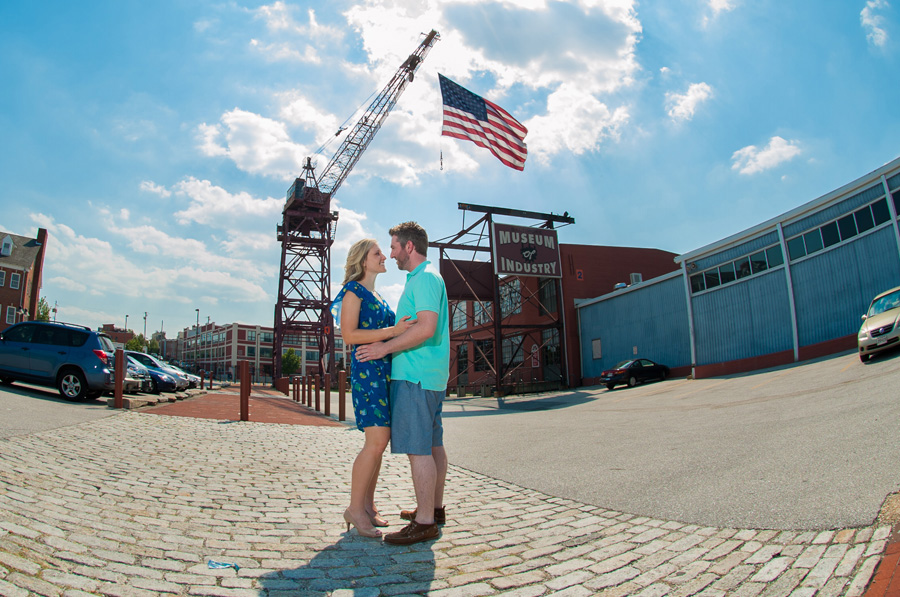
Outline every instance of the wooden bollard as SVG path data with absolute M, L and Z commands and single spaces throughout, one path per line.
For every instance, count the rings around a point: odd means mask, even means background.
M 249 401 L 251 385 L 249 366 L 249 361 L 242 361 L 239 363 L 240 371 L 240 377 L 241 381 L 240 390 L 240 421 L 249 421 Z
M 314 379 L 315 391 L 315 410 L 321 412 L 320 394 L 321 382 L 321 378 L 319 374 L 316 374 Z
M 330 402 L 331 404 L 331 375 L 332 374 L 328 373 L 325 375 L 323 388 L 324 394 L 324 414 L 329 417 L 331 413 Z
M 121 349 L 117 349 L 115 353 L 114 388 L 114 408 L 119 409 L 123 408 L 123 389 L 125 373 L 127 369 L 127 363 L 125 359 L 124 351 Z
M 299 394 L 300 387 L 299 382 L 299 376 L 291 376 L 292 388 L 292 400 L 298 403 L 300 399 Z
M 340 421 L 346 421 L 346 407 L 345 403 L 346 393 L 346 371 L 340 370 L 338 376 L 339 383 L 338 394 L 338 412 Z
M 204 387 L 205 379 L 205 372 L 202 370 L 200 370 L 200 376 L 199 374 L 200 379 L 199 388 L 201 391 Z
M 305 406 L 309 407 L 311 402 L 310 401 L 309 378 L 310 376 L 306 375 L 302 377 L 302 382 L 301 382 L 303 390 L 303 402 Z
M 211 390 L 213 389 L 213 373 L 211 372 L 209 376 L 208 385 L 208 389 Z M 202 386 L 201 384 L 201 388 L 202 390 Z

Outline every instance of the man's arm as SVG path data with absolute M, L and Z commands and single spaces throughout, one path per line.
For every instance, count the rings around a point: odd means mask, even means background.
M 417 312 L 417 323 L 398 336 L 386 342 L 377 342 L 358 347 L 356 354 L 359 361 L 366 361 L 384 358 L 388 354 L 399 352 L 418 346 L 433 336 L 436 330 L 438 315 L 432 311 L 424 310 Z

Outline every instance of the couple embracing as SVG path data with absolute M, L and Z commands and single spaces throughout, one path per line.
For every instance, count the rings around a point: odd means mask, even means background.
M 415 509 L 401 511 L 400 517 L 410 521 L 400 532 L 384 534 L 384 542 L 405 545 L 436 538 L 445 519 L 443 496 L 448 460 L 443 444 L 441 410 L 449 376 L 449 330 L 447 293 L 442 278 L 427 267 L 428 238 L 425 230 L 415 222 L 407 222 L 391 228 L 390 256 L 401 270 L 408 272 L 405 287 L 399 301 L 396 315 L 374 288 L 377 275 L 386 271 L 386 258 L 375 240 L 364 239 L 354 244 L 348 255 L 343 286 L 331 308 L 345 342 L 351 344 L 351 391 L 357 427 L 365 433 L 365 442 L 352 467 L 350 506 L 343 512 L 348 530 L 352 524 L 361 536 L 378 538 L 383 535 L 376 527 L 389 526 L 374 505 L 374 495 L 384 450 L 390 441 L 392 453 L 408 454 L 417 505 Z

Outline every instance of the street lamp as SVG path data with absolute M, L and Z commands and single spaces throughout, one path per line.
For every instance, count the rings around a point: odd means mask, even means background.
M 148 344 L 146 335 L 147 333 L 146 325 L 147 319 L 147 312 L 144 312 L 144 318 L 143 316 L 144 322 L 144 331 L 143 333 L 144 343 L 150 345 Z
M 127 323 L 129 315 L 127 314 L 126 313 L 125 320 L 125 325 L 124 329 L 127 333 Z
M 199 353 L 199 308 L 195 308 L 197 319 L 196 318 L 195 341 L 195 361 L 194 359 L 195 372 L 199 369 L 198 365 Z

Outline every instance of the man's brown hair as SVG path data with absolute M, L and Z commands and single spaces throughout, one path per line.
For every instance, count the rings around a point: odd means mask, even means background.
M 410 221 L 399 224 L 389 230 L 389 234 L 396 237 L 401 246 L 405 246 L 408 241 L 412 242 L 417 252 L 424 257 L 427 256 L 428 240 L 427 232 L 418 223 Z

